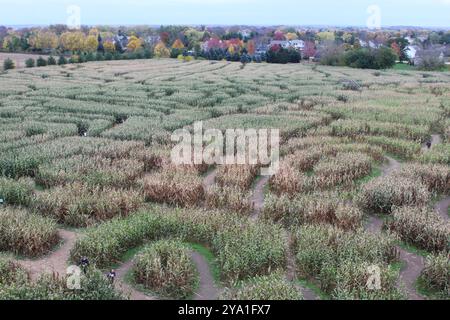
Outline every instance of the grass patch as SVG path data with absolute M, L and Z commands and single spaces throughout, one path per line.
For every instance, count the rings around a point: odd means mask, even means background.
M 410 64 L 396 63 L 393 68 L 394 70 L 409 71 L 415 71 L 417 70 L 414 66 L 408 65 Z
M 375 165 L 373 165 L 372 168 L 372 170 L 369 175 L 359 179 L 357 179 L 355 183 L 359 186 L 368 182 L 371 180 L 381 176 L 382 175 L 382 171 L 381 168 Z
M 409 252 L 423 257 L 426 257 L 431 254 L 425 250 L 420 249 L 414 246 L 403 242 L 399 242 L 398 244 L 400 248 L 401 248 Z
M 300 286 L 310 289 L 321 299 L 319 300 L 331 300 L 331 297 L 320 289 L 320 287 L 311 281 L 304 279 L 297 280 L 297 282 Z
M 121 265 L 131 260 L 142 250 L 145 245 L 145 244 L 131 249 L 124 253 L 122 257 L 120 262 L 113 263 L 109 268 L 104 269 L 105 271 L 111 269 L 116 269 L 120 268 Z

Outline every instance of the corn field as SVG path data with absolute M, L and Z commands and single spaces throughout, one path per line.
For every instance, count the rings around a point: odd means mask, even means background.
M 238 63 L 201 61 L 181 62 L 174 59 L 109 61 L 16 70 L 0 73 L 0 252 L 13 256 L 0 261 L 0 299 L 7 297 L 38 299 L 51 295 L 63 299 L 95 299 L 86 293 L 72 294 L 61 287 L 65 279 L 46 275 L 36 283 L 30 280 L 27 271 L 14 261 L 26 257 L 41 258 L 59 247 L 58 229 L 77 227 L 81 235 L 69 251 L 72 264 L 87 256 L 96 268 L 107 269 L 121 262 L 127 251 L 143 246 L 134 261 L 133 280 L 160 297 L 191 298 L 199 279 L 185 243 L 202 244 L 211 250 L 224 289 L 220 299 L 266 299 L 299 300 L 303 298 L 297 280 L 313 284 L 329 299 L 406 299 L 407 295 L 397 283 L 400 279 L 398 246 L 403 244 L 422 250 L 428 256 L 418 284 L 440 292 L 440 297 L 448 299 L 448 221 L 434 210 L 436 199 L 448 198 L 450 190 L 450 95 L 448 74 L 389 71 L 378 72 L 329 66 L 249 64 L 242 70 Z M 174 130 L 185 129 L 192 133 L 196 121 L 203 121 L 203 129 L 280 129 L 280 167 L 265 186 L 259 186 L 261 165 L 224 165 L 192 164 L 176 165 L 171 162 L 171 152 L 176 142 L 170 138 Z M 99 288 L 97 297 L 123 299 L 102 277 L 100 271 L 94 269 L 82 282 Z M 375 264 L 380 268 L 381 290 L 367 290 L 368 268 Z M 383 219 L 382 229 L 374 235 L 365 229 L 374 215 Z M 361 85 L 355 92 L 342 85 L 343 77 Z M 400 163 L 395 170 L 386 170 L 386 156 Z M 213 184 L 205 185 L 205 176 L 214 170 Z M 437 134 L 441 143 L 426 146 Z M 285 274 L 293 270 L 294 280 L 287 280 Z M 260 210 L 255 198 L 264 202 Z

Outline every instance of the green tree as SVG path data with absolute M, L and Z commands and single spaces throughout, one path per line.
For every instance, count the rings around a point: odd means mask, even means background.
M 52 65 L 56 65 L 57 63 L 56 59 L 52 56 L 50 56 L 47 61 L 47 63 L 49 66 Z
M 58 65 L 63 65 L 67 64 L 67 59 L 63 56 L 61 55 L 58 60 Z
M 47 66 L 47 60 L 42 57 L 40 57 L 38 58 L 36 63 L 37 67 L 40 67 Z
M 3 65 L 3 69 L 6 70 L 14 69 L 15 68 L 15 64 L 14 61 L 9 58 L 8 58 L 4 60 Z
M 26 60 L 25 63 L 26 67 L 29 68 L 35 67 L 35 60 L 31 58 L 30 58 Z

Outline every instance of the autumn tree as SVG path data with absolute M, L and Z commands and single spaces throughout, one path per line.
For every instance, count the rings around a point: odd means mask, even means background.
M 310 41 L 307 41 L 305 44 L 304 53 L 303 51 L 305 59 L 306 58 L 315 57 L 316 53 L 315 43 Z
M 166 45 L 169 43 L 170 35 L 168 32 L 161 32 L 160 35 L 160 39 L 163 44 Z
M 21 46 L 21 38 L 15 34 L 9 34 L 9 35 L 5 37 L 3 41 L 2 46 L 5 51 L 8 51 L 13 52 L 19 50 Z
M 60 43 L 63 49 L 70 51 L 79 51 L 84 49 L 85 41 L 85 37 L 84 33 L 80 32 L 66 32 L 61 35 L 60 39 Z
M 292 32 L 290 32 L 286 34 L 285 37 L 286 39 L 290 41 L 293 40 L 297 40 L 298 38 L 297 34 Z
M 40 31 L 35 35 L 31 37 L 30 37 L 29 41 L 31 46 L 36 49 L 41 50 L 49 50 L 56 49 L 58 46 L 58 42 L 59 40 L 57 35 L 53 32 L 50 32 Z
M 249 40 L 247 44 L 247 51 L 249 55 L 254 55 L 256 51 L 256 49 L 255 42 L 253 40 Z
M 141 48 L 142 48 L 142 40 L 135 36 L 131 36 L 129 40 L 127 45 L 127 49 L 132 52 L 133 52 Z
M 155 57 L 160 58 L 169 58 L 170 56 L 170 51 L 162 41 L 156 45 L 154 49 L 154 53 Z
M 391 49 L 396 53 L 399 58 L 401 54 L 401 50 L 399 46 L 396 42 L 393 42 L 391 45 Z
M 89 35 L 86 39 L 84 45 L 84 49 L 88 52 L 95 52 L 97 51 L 99 42 L 98 41 L 98 37 L 95 35 Z
M 98 29 L 97 28 L 93 28 L 89 30 L 89 36 L 98 36 L 100 34 Z
M 183 43 L 180 39 L 178 39 L 173 43 L 172 47 L 173 49 L 177 49 L 180 50 L 185 48 L 184 44 Z
M 401 37 L 395 37 L 397 38 L 393 38 L 389 39 L 388 44 L 394 51 L 398 54 L 400 61 L 404 61 L 408 60 L 408 58 L 407 54 L 409 42 L 405 38 Z
M 273 39 L 278 41 L 282 41 L 286 40 L 286 38 L 283 32 L 281 31 L 276 31 L 274 34 L 274 35 Z
M 324 32 L 320 32 L 316 34 L 317 38 L 321 41 L 333 41 L 335 40 L 335 36 L 334 32 L 322 31 Z
M 105 51 L 111 53 L 115 52 L 115 46 L 113 42 L 109 41 L 104 41 L 103 46 Z

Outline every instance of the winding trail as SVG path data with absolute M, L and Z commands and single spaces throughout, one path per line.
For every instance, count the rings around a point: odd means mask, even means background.
M 297 290 L 301 292 L 304 300 L 311 301 L 320 300 L 318 296 L 314 292 L 314 291 L 308 288 L 295 283 L 297 279 L 296 272 L 296 266 L 295 257 L 292 251 L 293 240 L 291 234 L 287 233 L 288 242 L 287 249 L 287 263 L 286 278 L 288 281 L 293 283 Z
M 403 284 L 407 293 L 409 300 L 421 300 L 425 299 L 416 292 L 415 284 L 424 267 L 424 259 L 416 254 L 409 252 L 398 246 L 397 249 L 398 250 L 400 259 L 406 263 L 405 267 L 400 272 L 400 277 L 398 285 Z M 376 234 L 381 233 L 384 222 L 381 218 L 372 215 L 368 224 L 366 227 L 367 231 Z M 383 176 L 388 175 L 401 168 L 401 164 L 393 158 L 387 157 L 386 156 L 387 162 L 382 168 Z
M 370 233 L 374 234 L 381 233 L 382 231 L 383 225 L 384 223 L 382 219 L 376 216 L 373 215 L 369 217 L 369 221 L 366 227 L 366 230 Z
M 448 196 L 439 202 L 438 202 L 435 207 L 435 211 L 439 213 L 444 219 L 445 221 L 449 221 L 448 209 L 450 206 L 450 196 Z M 440 135 L 436 134 L 435 135 L 431 135 L 431 146 L 430 150 L 425 144 L 422 150 L 424 152 L 429 152 L 432 148 L 434 145 L 442 143 L 442 139 Z
M 198 291 L 194 295 L 194 300 L 215 300 L 219 297 L 220 291 L 216 285 L 214 279 L 210 270 L 209 265 L 205 258 L 199 253 L 195 251 L 192 251 L 191 258 L 196 266 L 200 278 Z
M 286 246 L 286 278 L 289 282 L 293 283 L 298 291 L 302 292 L 304 300 L 319 300 L 316 294 L 310 289 L 302 286 L 296 283 L 297 276 L 296 275 L 296 268 L 295 257 L 292 251 L 292 247 L 293 241 L 292 236 L 290 232 L 286 231 L 286 237 L 288 240 Z M 262 211 L 264 207 L 264 203 L 265 197 L 264 190 L 270 179 L 270 176 L 262 176 L 257 182 L 255 186 L 253 191 L 253 195 L 251 201 L 253 208 L 252 214 L 250 218 L 253 222 L 257 222 L 259 219 Z
M 263 209 L 264 205 L 264 198 L 265 200 L 264 190 L 270 179 L 270 176 L 262 176 L 258 181 L 255 186 L 251 200 L 252 205 L 253 207 L 253 211 L 251 217 L 251 219 L 256 220 L 258 219 Z
M 401 164 L 396 160 L 390 157 L 386 156 L 387 163 L 383 165 L 381 169 L 382 171 L 382 175 L 385 176 L 389 175 L 390 174 L 395 171 L 399 170 L 401 168 Z
M 70 252 L 80 234 L 74 232 L 62 229 L 58 229 L 58 235 L 62 241 L 62 245 L 57 249 L 46 256 L 40 259 L 33 260 L 29 259 L 24 260 L 20 260 L 17 262 L 30 272 L 30 276 L 32 280 L 37 280 L 41 274 L 46 273 L 52 272 L 61 276 L 65 276 L 67 271 L 67 263 L 70 257 Z
M 211 170 L 206 176 L 203 181 L 203 186 L 205 190 L 214 185 L 217 174 L 217 170 L 216 168 L 212 170 Z
M 407 251 L 399 247 L 397 247 L 400 255 L 400 259 L 406 263 L 406 267 L 400 271 L 400 278 L 401 282 L 405 285 L 405 289 L 408 295 L 409 300 L 425 300 L 422 296 L 417 293 L 415 286 L 415 284 L 421 273 L 424 268 L 424 258 L 417 255 L 413 253 Z
M 435 207 L 436 212 L 437 212 L 443 217 L 444 221 L 448 221 L 449 219 L 448 210 L 450 206 L 450 197 L 446 197 L 446 198 L 437 203 Z

